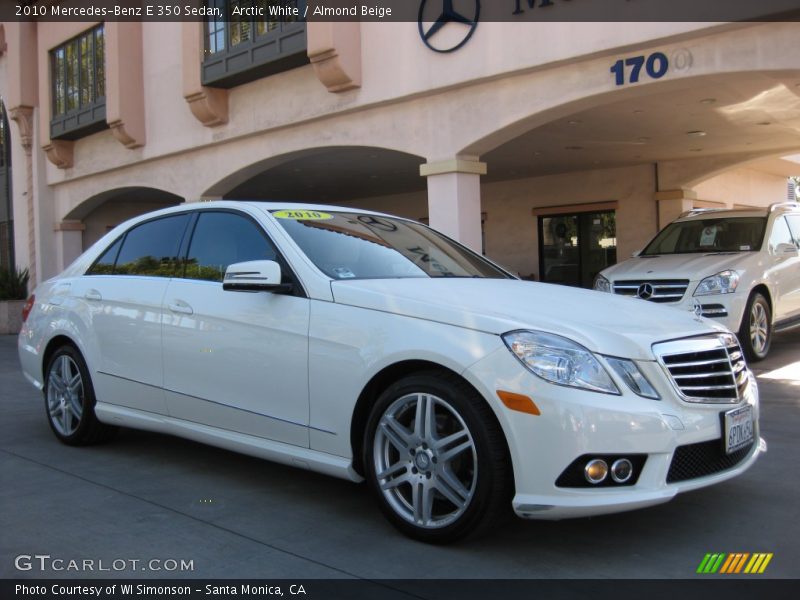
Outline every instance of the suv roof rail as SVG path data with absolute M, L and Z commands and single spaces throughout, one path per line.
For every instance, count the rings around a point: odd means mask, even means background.
M 688 216 L 692 216 L 708 212 L 714 212 L 718 211 L 727 210 L 726 208 L 695 208 L 684 212 L 680 214 L 678 218 L 683 218 Z
M 796 202 L 786 201 L 774 203 L 769 206 L 769 212 L 772 212 L 777 209 L 782 208 L 800 209 L 800 203 Z

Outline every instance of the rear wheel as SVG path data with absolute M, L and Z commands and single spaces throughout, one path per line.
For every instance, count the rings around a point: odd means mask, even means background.
M 94 412 L 95 398 L 92 383 L 84 360 L 79 352 L 73 346 L 63 346 L 56 351 L 49 360 L 45 373 L 44 397 L 47 416 L 51 428 L 58 439 L 67 445 L 86 445 L 107 440 L 114 436 L 118 431 L 117 427 L 105 425 L 97 419 Z
M 471 387 L 454 375 L 431 372 L 404 378 L 385 391 L 376 402 L 368 423 L 364 448 L 364 462 L 367 478 L 385 515 L 403 533 L 421 541 L 443 543 L 486 530 L 497 517 L 509 509 L 513 485 L 505 441 L 491 409 Z
M 767 356 L 770 347 L 772 334 L 770 306 L 764 295 L 759 292 L 753 292 L 748 300 L 738 335 L 740 343 L 748 360 L 752 362 L 763 360 Z

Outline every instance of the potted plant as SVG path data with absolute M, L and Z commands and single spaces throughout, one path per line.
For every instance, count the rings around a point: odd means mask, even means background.
M 0 334 L 17 334 L 20 330 L 22 322 L 22 309 L 26 300 L 29 275 L 28 269 L 19 270 L 13 266 L 10 270 L 0 266 Z

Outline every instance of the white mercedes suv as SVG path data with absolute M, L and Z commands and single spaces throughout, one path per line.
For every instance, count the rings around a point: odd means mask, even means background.
M 737 335 L 749 361 L 759 361 L 767 356 L 773 331 L 800 327 L 800 204 L 786 202 L 774 204 L 764 209 L 731 210 L 699 209 L 688 212 L 659 232 L 649 244 L 632 258 L 604 270 L 595 278 L 594 289 L 642 299 L 685 310 L 716 320 Z
M 56 437 L 66 444 L 83 445 L 111 438 L 119 425 L 167 433 L 355 481 L 366 479 L 386 517 L 404 533 L 429 542 L 445 542 L 489 527 L 494 517 L 511 507 L 523 518 L 556 519 L 622 511 L 662 503 L 682 492 L 722 482 L 746 471 L 766 447 L 758 431 L 759 390 L 734 337 L 721 326 L 688 312 L 592 291 L 520 281 L 498 266 L 420 223 L 377 213 L 328 206 L 222 201 L 179 206 L 138 217 L 113 229 L 58 276 L 39 285 L 27 303 L 18 345 L 23 374 L 43 393 L 45 414 Z

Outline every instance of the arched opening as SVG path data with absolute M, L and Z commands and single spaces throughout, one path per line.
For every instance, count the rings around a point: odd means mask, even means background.
M 13 209 L 11 163 L 11 148 L 9 130 L 9 124 L 2 98 L 0 98 L 0 268 L 10 269 L 15 267 Z M 0 40 L 1 45 L 4 40 Z
M 800 70 L 716 74 L 616 90 L 548 109 L 504 126 L 463 148 L 463 153 L 479 155 L 488 165 L 488 174 L 481 179 L 482 210 L 486 215 L 486 253 L 521 273 L 544 281 L 589 287 L 597 272 L 641 248 L 654 234 L 689 207 L 764 206 L 787 199 L 787 178 L 800 172 Z
M 210 188 L 208 194 L 229 199 L 255 199 L 350 205 L 390 211 L 419 218 L 427 214 L 426 195 L 426 183 L 419 173 L 419 166 L 425 161 L 422 157 L 383 148 L 358 146 L 354 147 L 329 147 L 304 150 L 256 162 L 233 173 Z
M 89 198 L 74 209 L 65 217 L 64 221 L 79 221 L 83 224 L 82 239 L 82 248 L 85 250 L 109 231 L 126 220 L 150 211 L 156 210 L 184 202 L 183 198 L 167 191 L 145 187 L 127 187 L 110 190 Z
M 576 102 L 572 111 L 569 106 L 556 109 L 533 126 L 523 121 L 515 125 L 519 134 L 482 152 L 482 158 L 492 167 L 487 181 L 635 165 L 727 155 L 762 157 L 783 153 L 789 154 L 800 148 L 800 92 L 795 82 L 800 76 L 799 72 L 784 75 L 750 72 L 715 76 L 705 76 L 682 81 L 651 84 L 643 94 L 611 93 L 594 99 L 588 108 L 584 102 Z M 487 138 L 464 150 L 471 152 L 493 142 Z

